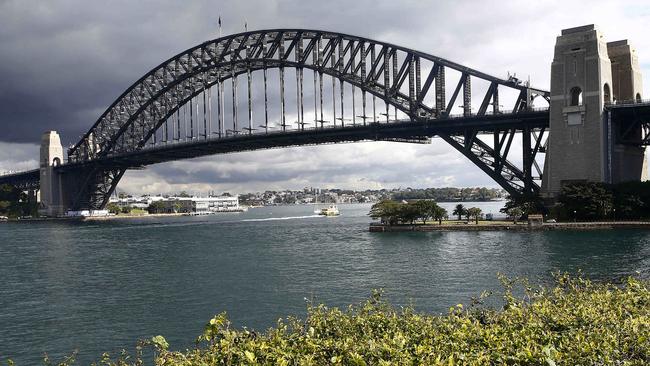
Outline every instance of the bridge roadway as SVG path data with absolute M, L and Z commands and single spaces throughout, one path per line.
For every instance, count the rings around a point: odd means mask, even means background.
M 111 168 L 135 168 L 175 160 L 195 158 L 201 156 L 284 147 L 368 141 L 386 141 L 423 142 L 428 138 L 443 134 L 448 135 L 461 135 L 469 130 L 481 133 L 491 133 L 497 130 L 521 129 L 525 126 L 533 129 L 548 127 L 548 109 L 522 113 L 450 118 L 443 120 L 434 120 L 414 122 L 409 120 L 404 120 L 387 123 L 373 123 L 320 128 L 307 128 L 303 130 L 273 131 L 266 133 L 240 134 L 223 138 L 198 139 L 188 142 L 164 144 L 146 148 L 133 152 L 118 154 L 84 162 L 67 164 L 60 167 L 61 170 L 75 169 L 81 166 L 94 165 Z
M 476 134 L 491 133 L 495 131 L 521 130 L 525 127 L 532 129 L 548 128 L 549 120 L 548 108 L 529 111 L 479 116 L 451 116 L 445 119 L 419 121 L 403 120 L 388 123 L 384 122 L 320 128 L 305 128 L 304 130 L 272 131 L 265 133 L 240 134 L 221 138 L 197 139 L 192 141 L 161 144 L 132 152 L 112 155 L 88 161 L 63 164 L 55 169 L 62 172 L 92 166 L 106 168 L 139 168 L 149 165 L 176 160 L 194 158 L 203 156 L 283 147 L 370 141 L 426 142 L 428 138 L 441 135 L 454 136 L 463 135 L 469 131 Z M 11 184 L 26 188 L 38 188 L 39 169 L 33 170 L 0 177 L 0 184 Z

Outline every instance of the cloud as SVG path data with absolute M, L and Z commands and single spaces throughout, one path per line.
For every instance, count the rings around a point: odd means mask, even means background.
M 372 142 L 355 144 L 289 148 L 280 150 L 270 150 L 222 155 L 162 164 L 143 171 L 129 171 L 119 189 L 131 192 L 162 193 L 184 191 L 203 193 L 213 190 L 218 191 L 242 192 L 267 190 L 296 189 L 311 186 L 326 188 L 373 189 L 401 187 L 422 187 L 460 185 L 464 182 L 473 182 L 477 185 L 494 186 L 493 182 L 475 166 L 466 167 L 465 158 L 459 153 L 449 151 L 439 138 L 432 145 L 418 145 L 383 142 Z M 384 152 L 388 150 L 392 151 L 390 157 Z
M 21 171 L 34 169 L 38 167 L 39 153 L 39 146 L 34 144 L 24 143 L 0 143 L 0 164 L 0 174 L 4 174 L 17 171 Z
M 499 77 L 515 71 L 520 78 L 530 77 L 532 85 L 548 89 L 554 41 L 561 29 L 584 24 L 596 23 L 609 40 L 628 38 L 637 50 L 644 74 L 650 75 L 650 38 L 644 36 L 650 20 L 650 7 L 634 1 L 591 1 L 588 6 L 579 1 L 549 1 L 523 4 L 518 1 L 357 1 L 337 0 L 327 1 L 276 0 L 218 1 L 202 0 L 190 2 L 117 0 L 107 3 L 72 0 L 41 2 L 0 0 L 0 127 L 0 170 L 37 166 L 37 142 L 43 130 L 59 130 L 65 145 L 74 143 L 125 89 L 150 69 L 171 56 L 217 35 L 217 18 L 221 15 L 224 35 L 241 31 L 245 21 L 250 29 L 281 28 L 317 28 L 358 35 L 402 45 L 443 57 Z M 434 144 L 421 146 L 375 143 L 297 148 L 225 155 L 165 164 L 127 174 L 119 188 L 135 191 L 209 190 L 213 187 L 242 191 L 269 187 L 284 188 L 308 185 L 385 186 L 495 185 L 481 171 L 440 140 L 434 140 Z M 650 95 L 650 83 L 645 83 L 645 95 Z M 312 96 L 306 87 L 306 101 Z

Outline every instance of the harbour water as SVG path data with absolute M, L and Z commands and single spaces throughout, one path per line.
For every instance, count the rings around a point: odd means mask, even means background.
M 646 278 L 650 276 L 650 232 L 634 230 L 617 231 L 368 233 L 368 205 L 340 205 L 341 217 L 325 217 L 313 215 L 314 206 L 264 207 L 245 212 L 210 216 L 151 218 L 77 222 L 0 223 L 0 362 L 12 357 L 20 365 L 39 364 L 44 351 L 56 358 L 78 348 L 80 364 L 88 364 L 103 352 L 133 347 L 137 339 L 162 334 L 174 350 L 190 347 L 205 323 L 215 314 L 226 311 L 234 326 L 264 330 L 288 315 L 304 316 L 307 300 L 334 306 L 345 306 L 367 299 L 373 289 L 383 288 L 388 299 L 398 305 L 412 304 L 420 311 L 439 313 L 458 303 L 465 303 L 483 290 L 499 288 L 497 272 L 512 276 L 527 276 L 535 282 L 548 282 L 552 271 L 582 271 L 592 279 L 615 280 L 634 273 Z M 468 203 L 495 214 L 502 203 Z M 443 204 L 451 211 L 453 204 Z

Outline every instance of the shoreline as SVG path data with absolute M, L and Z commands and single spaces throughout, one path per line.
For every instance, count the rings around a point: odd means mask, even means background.
M 124 219 L 145 218 L 177 217 L 184 216 L 210 216 L 223 213 L 227 214 L 244 212 L 240 210 L 241 211 L 222 211 L 206 215 L 194 215 L 186 213 L 172 213 L 142 214 L 126 214 L 103 216 L 81 216 L 59 217 L 40 217 L 20 219 L 1 220 L 0 223 L 11 223 L 30 222 L 53 221 L 103 221 Z
M 414 224 L 386 225 L 372 222 L 369 226 L 369 232 L 418 232 L 449 231 L 540 231 L 563 230 L 576 230 L 580 231 L 595 230 L 636 229 L 650 229 L 650 222 L 644 221 L 605 221 L 603 222 L 581 222 L 559 223 L 546 223 L 534 225 L 529 225 L 528 223 L 508 224 L 503 223 L 487 224 L 453 224 L 455 225 L 445 224 L 441 225 L 435 224 Z

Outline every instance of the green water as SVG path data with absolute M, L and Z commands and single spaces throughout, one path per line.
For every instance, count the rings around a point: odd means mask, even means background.
M 650 231 L 536 232 L 529 233 L 489 232 L 368 233 L 368 205 L 341 205 L 341 217 L 328 218 L 313 216 L 313 206 L 270 207 L 253 209 L 245 213 L 198 217 L 151 218 L 90 222 L 0 223 L 0 360 L 10 357 L 22 365 L 38 364 L 44 351 L 57 357 L 78 348 L 80 364 L 88 364 L 103 352 L 132 347 L 137 339 L 162 334 L 176 350 L 191 346 L 208 319 L 225 310 L 235 325 L 262 330 L 275 324 L 277 319 L 289 315 L 304 316 L 306 298 L 333 306 L 344 306 L 367 299 L 372 289 L 382 288 L 394 304 L 414 304 L 419 311 L 444 312 L 451 305 L 468 301 L 483 290 L 498 288 L 497 272 L 513 276 L 527 276 L 539 282 L 548 282 L 551 271 L 581 269 L 593 279 L 615 280 L 636 272 L 649 278 L 650 254 Z M 499 204 L 475 204 L 486 212 L 498 212 Z

